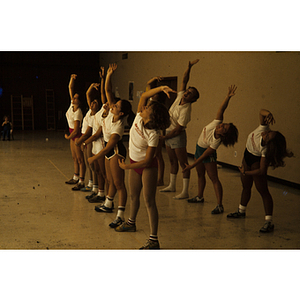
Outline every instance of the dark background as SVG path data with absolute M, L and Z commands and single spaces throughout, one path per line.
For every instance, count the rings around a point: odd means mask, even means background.
M 53 89 L 55 101 L 56 130 L 64 130 L 67 125 L 65 114 L 70 104 L 70 100 L 68 86 L 70 75 L 74 73 L 78 75 L 76 82 L 76 88 L 80 94 L 82 101 L 86 102 L 85 93 L 90 84 L 94 82 L 100 82 L 99 73 L 99 52 L 40 52 L 0 52 L 0 118 L 2 119 L 5 114 L 11 116 L 11 95 L 18 96 L 29 97 L 33 96 L 34 116 L 34 127 L 38 130 L 43 130 L 47 129 L 46 118 L 46 89 Z

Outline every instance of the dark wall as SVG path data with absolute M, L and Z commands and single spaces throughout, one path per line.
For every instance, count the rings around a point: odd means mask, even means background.
M 33 95 L 35 129 L 46 129 L 46 89 L 53 89 L 55 98 L 56 122 L 56 129 L 65 129 L 66 124 L 65 113 L 69 106 L 70 100 L 68 89 L 68 85 L 71 73 L 78 74 L 77 85 L 79 92 L 82 95 L 81 99 L 86 102 L 85 92 L 92 82 L 99 82 L 99 52 L 0 52 L 0 118 L 7 114 L 11 116 L 11 108 L 10 99 L 11 95 L 18 96 L 22 95 L 26 97 Z

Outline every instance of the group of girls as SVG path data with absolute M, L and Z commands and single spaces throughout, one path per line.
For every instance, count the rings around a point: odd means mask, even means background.
M 71 105 L 66 114 L 70 133 L 64 137 L 70 140 L 70 146 L 74 164 L 74 177 L 65 183 L 74 184 L 73 190 L 91 190 L 92 194 L 86 197 L 92 203 L 101 203 L 94 209 L 99 212 L 109 213 L 113 212 L 115 195 L 118 191 L 118 208 L 116 218 L 109 226 L 119 232 L 136 232 L 136 219 L 140 204 L 140 195 L 142 188 L 149 219 L 150 235 L 142 249 L 159 249 L 158 232 L 158 212 L 155 200 L 157 185 L 163 185 L 163 160 L 161 154 L 161 146 L 164 141 L 171 166 L 170 184 L 159 192 L 176 192 L 176 179 L 180 165 L 183 175 L 183 191 L 174 199 L 185 199 L 189 197 L 188 191 L 191 168 L 196 167 L 198 179 L 198 195 L 186 201 L 190 203 L 204 203 L 203 195 L 206 183 L 205 175 L 206 171 L 212 182 L 217 200 L 217 206 L 212 210 L 212 214 L 224 213 L 222 185 L 218 177 L 216 151 L 220 145 L 232 146 L 238 141 L 238 129 L 231 123 L 223 123 L 224 113 L 231 99 L 235 94 L 237 87 L 233 85 L 229 87 L 226 97 L 222 102 L 213 121 L 203 128 L 196 145 L 196 150 L 193 164 L 188 164 L 186 128 L 191 119 L 191 105 L 201 96 L 195 87 L 186 87 L 190 77 L 191 68 L 200 61 L 198 59 L 188 63 L 177 97 L 169 110 L 160 101 L 165 96 L 170 97 L 170 93 L 178 93 L 167 86 L 150 87 L 141 95 L 134 121 L 130 101 L 116 99 L 112 91 L 112 76 L 117 68 L 116 64 L 110 64 L 105 78 L 103 66 L 100 72 L 101 84 L 93 83 L 86 94 L 89 110 L 82 123 L 83 116 L 80 107 L 79 95 L 75 91 L 76 74 L 71 75 L 69 86 Z M 242 165 L 240 169 L 243 186 L 241 201 L 237 212 L 229 214 L 227 218 L 243 218 L 250 198 L 253 180 L 263 200 L 266 214 L 265 223 L 260 232 L 271 232 L 274 228 L 272 222 L 273 202 L 267 186 L 267 172 L 268 166 L 276 167 L 285 165 L 282 158 L 294 156 L 286 148 L 286 141 L 282 134 L 270 130 L 269 125 L 274 123 L 273 115 L 268 110 L 261 110 L 260 115 L 261 126 L 249 135 Z M 124 217 L 127 198 L 127 192 L 124 179 L 126 169 L 129 169 L 130 216 L 126 222 Z M 129 164 L 125 163 L 127 151 L 122 141 L 125 125 L 131 125 L 129 143 Z M 102 104 L 92 98 L 92 91 L 100 88 Z M 89 186 L 84 187 L 84 176 L 87 165 L 90 170 Z

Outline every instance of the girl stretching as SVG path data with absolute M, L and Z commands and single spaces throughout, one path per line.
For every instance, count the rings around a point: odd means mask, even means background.
M 109 187 L 108 193 L 105 202 L 97 211 L 111 213 L 113 209 L 113 199 L 117 190 L 119 198 L 119 204 L 116 219 L 109 225 L 113 228 L 121 224 L 124 220 L 124 215 L 127 198 L 127 192 L 124 181 L 124 171 L 119 167 L 118 160 L 121 158 L 126 159 L 126 149 L 122 142 L 122 138 L 124 131 L 126 115 L 127 117 L 132 110 L 130 102 L 126 100 L 120 100 L 115 103 L 114 96 L 112 92 L 111 76 L 117 68 L 117 64 L 111 64 L 108 69 L 105 84 L 105 88 L 106 96 L 110 109 L 107 117 L 102 119 L 101 124 L 105 146 L 99 153 L 87 159 L 91 165 L 95 161 L 105 157 L 105 165 L 106 175 Z
M 119 232 L 132 232 L 136 231 L 136 227 L 135 223 L 140 204 L 140 193 L 142 188 L 149 219 L 150 227 L 150 236 L 145 245 L 141 249 L 160 249 L 157 233 L 158 229 L 158 212 L 155 199 L 157 185 L 158 169 L 158 164 L 155 155 L 159 141 L 160 131 L 166 129 L 170 124 L 170 117 L 168 111 L 164 105 L 156 101 L 151 101 L 146 105 L 148 99 L 160 92 L 165 92 L 168 97 L 170 92 L 176 92 L 165 86 L 161 86 L 150 90 L 142 94 L 138 107 L 137 114 L 133 124 L 130 130 L 129 148 L 130 164 L 126 164 L 124 159 L 119 160 L 120 167 L 125 170 L 130 168 L 129 175 L 129 183 L 131 200 L 130 217 L 127 222 L 114 229 Z
M 75 145 L 77 139 L 81 137 L 81 126 L 83 118 L 82 111 L 80 107 L 80 103 L 79 94 L 75 92 L 75 81 L 77 77 L 77 74 L 72 74 L 70 79 L 69 86 L 69 92 L 71 100 L 71 103 L 66 115 L 69 127 L 69 135 L 65 133 L 65 138 L 70 141 L 70 147 L 73 160 L 74 164 L 74 174 L 73 178 L 65 182 L 67 184 L 78 184 L 84 188 L 84 179 L 86 168 L 83 153 L 80 148 Z
M 226 109 L 232 96 L 234 96 L 237 88 L 235 85 L 228 87 L 228 93 L 226 97 L 219 107 L 216 118 L 211 123 L 204 127 L 196 145 L 196 150 L 194 158 L 195 162 L 191 165 L 186 165 L 186 168 L 182 171 L 186 171 L 196 167 L 198 178 L 198 196 L 188 200 L 189 203 L 200 203 L 204 201 L 203 195 L 206 183 L 205 172 L 207 173 L 213 184 L 213 185 L 217 199 L 217 206 L 212 210 L 211 214 L 218 214 L 223 213 L 224 209 L 222 202 L 223 194 L 223 189 L 220 181 L 218 177 L 217 164 L 217 156 L 216 149 L 222 144 L 225 146 L 232 146 L 238 141 L 238 129 L 231 123 L 223 123 L 223 117 Z
M 251 197 L 251 189 L 254 181 L 257 190 L 260 194 L 264 203 L 265 215 L 265 224 L 259 231 L 263 233 L 267 233 L 274 230 L 274 224 L 272 224 L 273 206 L 273 199 L 268 189 L 267 180 L 267 171 L 269 166 L 275 168 L 284 166 L 284 157 L 293 157 L 293 153 L 287 150 L 285 137 L 280 132 L 270 130 L 269 125 L 275 123 L 272 113 L 262 108 L 259 115 L 260 121 L 260 126 L 249 134 L 247 141 L 241 168 L 240 169 L 241 175 L 241 179 L 243 187 L 240 204 L 237 212 L 231 213 L 226 216 L 229 218 L 245 218 L 247 205 Z

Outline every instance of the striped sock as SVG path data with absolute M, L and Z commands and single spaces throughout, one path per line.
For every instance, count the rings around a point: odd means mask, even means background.
M 153 241 L 154 242 L 158 242 L 158 236 L 157 235 L 153 235 L 151 234 L 149 238 L 149 240 Z
M 133 220 L 129 218 L 128 219 L 127 224 L 133 226 L 135 225 L 135 220 Z

